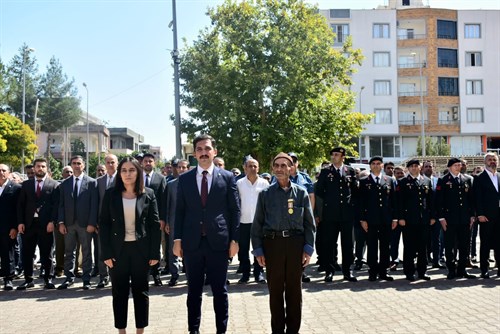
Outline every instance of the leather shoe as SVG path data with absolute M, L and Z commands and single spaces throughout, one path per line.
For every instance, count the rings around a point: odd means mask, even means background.
M 108 278 L 104 278 L 99 281 L 99 282 L 96 286 L 96 288 L 103 288 L 109 284 L 109 282 Z
M 343 276 L 343 279 L 349 282 L 356 282 L 358 281 L 356 277 L 351 274 L 348 274 Z
M 155 276 L 153 277 L 154 279 L 154 286 L 162 286 L 163 284 L 161 280 L 160 276 Z
M 238 281 L 238 284 L 244 284 L 248 283 L 250 278 L 248 274 L 244 274 Z
M 416 280 L 414 276 L 415 275 L 406 275 L 406 280 L 411 281 L 409 282 L 414 282 Z
M 419 273 L 418 277 L 419 279 L 427 281 L 431 280 L 431 277 L 425 274 L 421 274 L 421 276 Z
M 193 330 L 195 331 L 189 331 L 189 334 L 199 334 L 201 333 L 197 330 Z
M 66 281 L 61 284 L 61 285 L 57 287 L 57 290 L 62 290 L 66 289 L 74 284 L 74 281 L 72 280 L 66 280 Z
M 393 281 L 394 279 L 393 277 L 388 274 L 381 274 L 383 275 L 379 275 L 380 279 L 382 280 L 389 281 Z
M 310 277 L 305 273 L 303 271 L 302 276 L 302 281 L 303 283 L 307 283 L 311 281 Z
M 453 272 L 449 272 L 447 276 L 448 281 L 449 280 L 454 279 L 456 278 L 456 274 Z
M 5 291 L 9 291 L 13 290 L 13 285 L 11 280 L 4 280 L 4 289 Z
M 31 288 L 35 287 L 34 286 L 34 285 L 33 281 L 26 281 L 28 280 L 24 281 L 21 285 L 17 287 L 17 290 L 25 290 Z
M 264 284 L 267 283 L 264 277 L 263 273 L 259 273 L 255 278 L 255 282 L 258 283 Z
M 372 282 L 377 281 L 377 275 L 375 274 L 369 274 L 369 276 L 368 280 Z
M 55 285 L 53 284 L 52 279 L 49 279 L 45 280 L 44 290 L 45 289 L 55 289 Z
M 169 286 L 171 287 L 176 285 L 177 283 L 177 282 L 179 275 L 177 274 L 172 274 L 171 278 L 168 283 L 168 287 Z
M 332 282 L 333 280 L 333 273 L 329 272 L 331 273 L 327 273 L 324 279 L 325 282 Z
M 459 275 L 458 276 L 462 278 L 473 279 L 477 278 L 476 275 L 470 274 L 467 272 L 465 272 Z
M 83 284 L 83 286 L 82 286 L 84 290 L 89 290 L 91 288 L 91 284 L 90 281 L 84 281 Z
M 482 273 L 480 276 L 481 278 L 486 279 L 490 279 L 489 273 L 487 271 L 486 273 Z

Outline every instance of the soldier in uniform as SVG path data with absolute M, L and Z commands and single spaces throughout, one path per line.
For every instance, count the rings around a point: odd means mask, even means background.
M 334 254 L 336 254 L 336 248 L 339 232 L 341 235 L 342 259 L 342 270 L 344 279 L 354 283 L 358 280 L 351 274 L 350 267 L 353 262 L 353 232 L 354 210 L 355 197 L 357 193 L 357 182 L 355 172 L 353 168 L 343 164 L 345 156 L 345 149 L 341 147 L 336 147 L 330 151 L 331 160 L 332 164 L 329 167 L 322 169 L 317 182 L 315 195 L 323 199 L 323 218 L 321 226 L 322 230 L 322 256 L 321 263 L 326 273 L 325 282 L 331 282 L 335 271 L 334 264 Z
M 394 195 L 394 182 L 393 178 L 381 173 L 383 166 L 383 158 L 379 156 L 374 156 L 369 160 L 371 174 L 368 177 L 360 180 L 359 189 L 361 226 L 367 233 L 367 263 L 369 267 L 369 281 L 375 281 L 379 278 L 388 281 L 393 281 L 393 277 L 388 275 L 387 271 L 390 261 L 390 249 L 391 231 L 395 229 L 398 223 L 396 205 Z M 378 255 L 380 249 L 380 260 L 378 260 Z
M 472 187 L 472 177 L 460 173 L 462 166 L 461 160 L 457 158 L 451 158 L 447 165 L 449 172 L 438 180 L 436 188 L 436 206 L 437 216 L 444 232 L 446 263 L 448 270 L 447 279 L 453 279 L 456 277 L 473 278 L 477 276 L 469 274 L 466 270 L 466 263 L 469 252 L 471 227 L 474 222 L 474 217 Z M 458 265 L 455 264 L 456 254 L 457 248 L 459 253 Z
M 411 281 L 415 281 L 415 269 L 417 270 L 419 279 L 430 280 L 430 276 L 426 275 L 427 265 L 426 241 L 430 225 L 435 223 L 435 219 L 432 218 L 432 187 L 431 180 L 427 177 L 420 174 L 420 164 L 419 160 L 413 159 L 407 162 L 407 167 L 409 172 L 408 176 L 400 180 L 396 188 L 396 195 L 398 199 L 399 223 L 401 227 L 403 235 L 404 250 L 403 259 L 403 269 L 407 280 Z M 418 253 L 417 268 L 415 268 L 414 260 Z

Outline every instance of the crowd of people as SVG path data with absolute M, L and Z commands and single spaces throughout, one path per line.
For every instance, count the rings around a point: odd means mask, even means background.
M 447 269 L 447 279 L 477 278 L 466 269 L 479 266 L 481 279 L 489 279 L 492 265 L 490 250 L 500 255 L 500 176 L 498 172 L 498 156 L 494 153 L 486 153 L 483 166 L 475 166 L 469 176 L 466 161 L 450 157 L 444 175 L 438 177 L 431 161 L 409 160 L 405 166 L 396 166 L 379 156 L 371 157 L 367 171 L 345 165 L 345 148 L 337 147 L 330 151 L 330 161 L 323 163 L 314 183 L 299 167 L 299 153 L 279 153 L 272 161 L 272 174 L 260 172 L 259 161 L 247 155 L 241 168 L 227 170 L 223 159 L 218 156 L 214 138 L 201 134 L 193 142 L 198 166 L 192 169 L 187 160 L 176 159 L 168 163 L 158 173 L 154 154 L 144 153 L 118 161 L 115 155 L 109 153 L 97 168 L 95 179 L 86 173 L 84 157 L 74 156 L 62 170 L 63 180 L 59 182 L 51 178 L 47 159 L 39 158 L 26 168 L 27 181 L 0 162 L 0 274 L 4 281 L 4 290 L 14 290 L 14 280 L 24 278 L 15 288 L 21 290 L 34 288 L 36 248 L 45 289 L 67 289 L 80 277 L 84 291 L 92 288 L 92 277 L 98 277 L 96 288 L 112 287 L 115 327 L 124 333 L 127 321 L 127 301 L 130 288 L 133 296 L 137 331 L 141 333 L 148 324 L 148 296 L 150 275 L 155 286 L 163 286 L 162 275 L 171 274 L 167 286 L 176 286 L 182 272 L 186 272 L 188 287 L 187 299 L 189 332 L 198 333 L 201 317 L 201 298 L 204 285 L 210 285 L 213 293 L 217 333 L 226 333 L 228 317 L 227 278 L 228 264 L 238 255 L 238 284 L 248 284 L 252 275 L 256 283 L 269 285 L 272 333 L 298 333 L 301 319 L 302 283 L 311 281 L 304 269 L 315 250 L 318 258 L 318 272 L 325 272 L 324 283 L 332 282 L 336 272 L 341 272 L 344 281 L 358 282 L 357 271 L 368 265 L 368 281 L 392 281 L 391 271 L 397 271 L 400 264 L 399 244 L 403 241 L 402 268 L 407 281 L 430 280 L 427 268 Z M 52 279 L 64 276 L 64 282 L 56 287 Z M 479 255 L 475 244 L 478 233 L 481 241 Z M 341 260 L 338 251 L 340 234 Z

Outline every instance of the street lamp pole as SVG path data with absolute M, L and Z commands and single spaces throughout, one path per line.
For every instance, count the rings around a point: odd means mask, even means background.
M 182 158 L 181 137 L 180 102 L 180 94 L 179 71 L 179 65 L 180 61 L 177 40 L 177 31 L 176 8 L 176 0 L 172 0 L 173 18 L 172 22 L 173 38 L 173 50 L 171 54 L 174 64 L 174 84 L 175 106 L 175 121 L 176 143 L 176 158 Z
M 22 123 L 25 124 L 26 108 L 26 63 L 27 53 L 36 51 L 35 50 L 35 49 L 27 47 L 23 50 L 22 73 L 22 81 L 23 85 L 22 98 Z M 24 173 L 25 159 L 25 152 L 23 147 L 22 151 L 21 172 L 22 173 Z
M 87 108 L 86 123 L 86 137 L 87 135 L 86 142 L 86 160 L 85 164 L 86 168 L 86 173 L 89 174 L 89 152 L 90 146 L 89 148 L 90 143 L 89 130 L 89 93 L 88 88 L 86 83 L 84 81 L 83 86 L 85 87 L 87 96 L 87 103 L 86 110 Z

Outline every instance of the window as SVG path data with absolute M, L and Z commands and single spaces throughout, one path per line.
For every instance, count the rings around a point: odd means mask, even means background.
M 373 38 L 389 38 L 390 34 L 389 33 L 389 24 L 374 24 L 373 27 Z
M 439 96 L 458 96 L 458 78 L 446 78 L 440 77 L 438 81 L 438 84 Z
M 482 66 L 482 56 L 481 52 L 466 52 L 466 66 L 470 66 L 473 67 L 478 66 Z
M 331 26 L 333 31 L 336 35 L 334 42 L 336 44 L 341 44 L 345 42 L 347 37 L 349 34 L 349 25 L 347 24 L 332 24 Z
M 483 109 L 481 108 L 468 108 L 467 111 L 467 122 L 470 123 L 482 123 L 484 122 L 483 115 Z
M 350 18 L 350 9 L 331 9 L 330 12 L 330 18 Z
M 402 6 L 410 6 L 410 0 L 402 0 Z
M 465 24 L 465 38 L 481 38 L 481 28 L 480 24 Z
M 374 52 L 373 63 L 373 67 L 390 67 L 390 53 L 388 52 Z
M 444 39 L 457 39 L 457 29 L 456 22 L 454 21 L 441 20 L 437 20 L 437 38 Z
M 457 50 L 453 49 L 445 49 L 439 48 L 438 51 L 438 67 L 458 68 L 458 65 Z
M 386 157 L 400 157 L 400 137 L 370 137 L 370 156 L 380 155 Z
M 378 81 L 375 81 L 374 84 L 374 95 L 378 96 L 391 95 L 391 85 L 389 80 L 382 80 Z
M 420 92 L 417 92 L 415 83 L 400 83 L 399 86 L 399 96 L 415 96 L 420 95 Z
M 375 113 L 374 124 L 391 124 L 391 109 L 375 109 Z
M 466 94 L 469 95 L 482 95 L 483 93 L 482 84 L 482 80 L 467 80 L 466 83 Z

